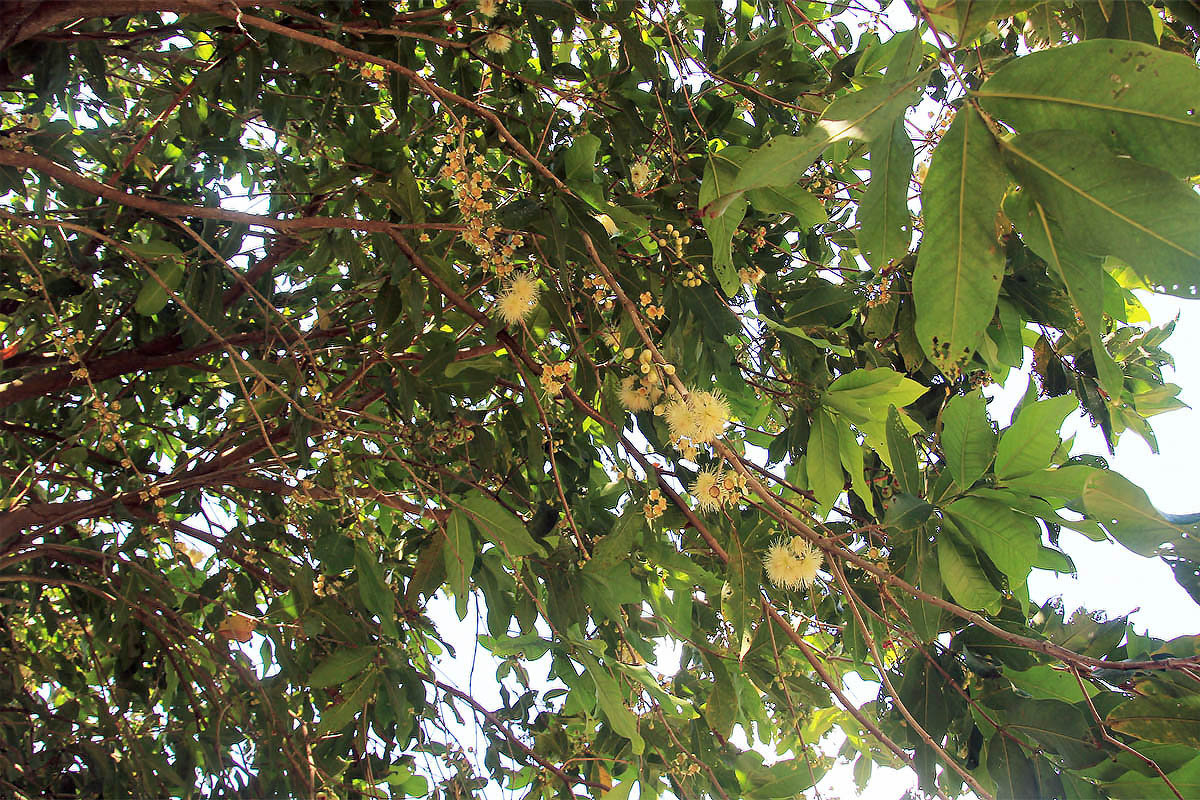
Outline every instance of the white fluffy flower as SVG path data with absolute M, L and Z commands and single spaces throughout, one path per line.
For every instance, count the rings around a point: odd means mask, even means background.
M 764 561 L 768 579 L 777 586 L 786 589 L 804 588 L 814 583 L 824 560 L 824 553 L 799 536 L 776 540 L 769 548 Z
M 721 482 L 723 477 L 718 469 L 713 466 L 700 471 L 690 487 L 689 492 L 696 500 L 699 508 L 703 511 L 716 511 L 725 503 L 725 495 L 722 489 Z
M 513 41 L 507 30 L 501 29 L 487 33 L 484 42 L 486 49 L 493 53 L 502 54 L 507 53 L 512 45 Z
M 539 291 L 535 278 L 530 273 L 517 273 L 510 281 L 496 303 L 496 309 L 499 315 L 506 325 L 512 325 L 527 318 L 532 312 L 536 306 L 536 302 Z

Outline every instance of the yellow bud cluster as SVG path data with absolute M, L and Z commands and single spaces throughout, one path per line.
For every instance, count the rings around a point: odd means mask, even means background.
M 659 489 L 653 489 L 649 492 L 647 502 L 643 504 L 643 511 L 644 515 L 649 522 L 662 516 L 666 509 L 667 503 L 665 498 Z
M 570 366 L 569 361 L 556 364 L 547 364 L 543 365 L 541 376 L 542 386 L 548 397 L 555 397 L 560 394 L 565 383 L 569 380 Z

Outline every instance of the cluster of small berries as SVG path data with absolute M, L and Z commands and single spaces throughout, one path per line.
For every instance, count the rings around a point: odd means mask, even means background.
M 668 223 L 665 229 L 666 236 L 660 237 L 654 234 L 651 234 L 660 247 L 670 248 L 678 259 L 682 260 L 684 256 L 684 246 L 690 243 L 691 240 L 689 235 L 685 235 L 675 228 L 672 224 Z

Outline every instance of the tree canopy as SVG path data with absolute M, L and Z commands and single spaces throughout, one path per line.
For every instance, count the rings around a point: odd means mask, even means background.
M 706 0 L 6 1 L 0 13 L 0 793 L 17 797 L 269 797 L 786 798 L 803 794 L 840 761 L 862 787 L 877 766 L 914 768 L 921 792 L 946 798 L 1170 798 L 1200 797 L 1200 637 L 1159 640 L 1103 615 L 1030 601 L 1031 571 L 1075 572 L 1058 539 L 1063 527 L 1168 563 L 1181 586 L 1200 603 L 1200 526 L 1156 511 L 1143 490 L 1058 435 L 1064 419 L 1081 408 L 1111 444 L 1130 434 L 1155 443 L 1148 417 L 1181 407 L 1164 345 L 1174 326 L 1152 327 L 1135 289 L 1193 297 L 1200 277 L 1200 12 L 1184 0 L 926 2 Z M 1033 378 L 1012 419 L 990 412 L 984 387 L 1031 363 Z M 438 664 L 477 647 L 500 702 L 445 677 Z M 479 631 L 474 641 L 447 640 L 451 612 Z

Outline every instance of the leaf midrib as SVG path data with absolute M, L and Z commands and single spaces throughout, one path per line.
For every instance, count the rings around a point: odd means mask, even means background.
M 1200 120 L 1191 120 L 1165 115 L 1160 113 L 1063 97 L 1015 92 L 989 91 L 985 87 L 975 93 L 976 97 L 983 99 L 989 98 L 1008 99 L 1037 102 L 1056 103 L 1082 107 L 1100 111 L 1113 112 L 1135 116 L 1140 116 L 1200 129 Z
M 1097 207 L 1154 239 L 1191 258 L 1200 259 L 1200 253 L 1196 253 L 1165 237 L 1153 230 L 1125 215 L 1103 202 L 1098 198 L 1072 183 L 1049 167 L 1023 152 L 1010 142 L 1000 142 L 1002 146 Z

